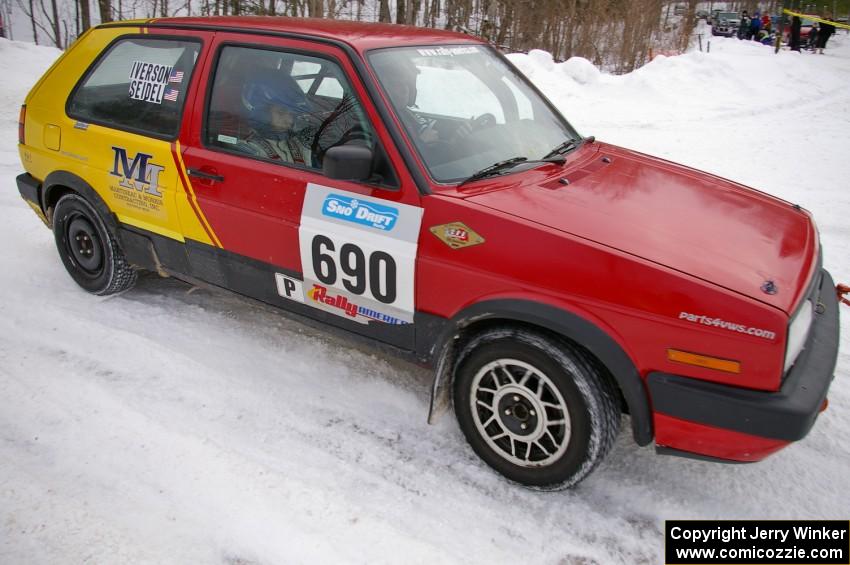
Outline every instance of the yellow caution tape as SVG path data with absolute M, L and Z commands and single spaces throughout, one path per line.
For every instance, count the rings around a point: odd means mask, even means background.
M 811 15 L 792 11 L 787 9 L 783 10 L 783 12 L 789 15 L 807 19 L 813 21 L 824 23 L 834 26 L 837 28 L 847 29 L 850 30 L 850 25 L 840 23 L 828 20 Z

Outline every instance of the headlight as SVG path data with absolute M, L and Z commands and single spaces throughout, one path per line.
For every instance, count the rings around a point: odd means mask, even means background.
M 803 348 L 811 326 L 813 318 L 813 305 L 811 300 L 807 300 L 799 309 L 792 320 L 789 326 L 787 346 L 783 373 L 787 372 L 789 368 L 793 365 Z

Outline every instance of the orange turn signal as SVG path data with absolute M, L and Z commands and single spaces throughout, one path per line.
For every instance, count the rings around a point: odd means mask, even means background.
M 672 349 L 668 349 L 667 354 L 668 360 L 675 362 L 680 363 L 737 374 L 741 373 L 741 366 L 740 362 L 731 360 L 717 358 L 699 354 Z

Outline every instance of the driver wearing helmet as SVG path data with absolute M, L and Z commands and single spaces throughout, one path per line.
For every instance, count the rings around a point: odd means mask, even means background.
M 416 106 L 417 90 L 416 84 L 419 70 L 416 66 L 404 61 L 389 60 L 377 62 L 376 67 L 380 80 L 395 109 L 398 116 L 406 130 L 412 135 L 416 135 L 421 142 L 431 143 L 439 140 L 439 134 L 435 127 L 436 122 L 418 115 L 411 109 Z
M 454 143 L 467 137 L 472 131 L 471 125 L 467 122 L 463 123 L 447 136 L 443 136 L 437 128 L 437 122 L 420 115 L 412 110 L 416 107 L 417 89 L 417 78 L 420 71 L 416 66 L 409 62 L 402 60 L 385 60 L 376 62 L 375 66 L 382 84 L 395 109 L 398 116 L 406 130 L 419 141 L 428 144 L 443 140 L 450 143 Z
M 310 140 L 315 132 L 310 127 L 298 127 L 305 115 L 309 113 L 309 104 L 298 86 L 292 80 L 292 85 L 288 86 L 268 80 L 260 80 L 248 84 L 243 91 L 243 102 L 249 110 L 250 131 L 243 142 L 243 147 L 246 151 L 263 158 L 314 167 L 310 146 Z

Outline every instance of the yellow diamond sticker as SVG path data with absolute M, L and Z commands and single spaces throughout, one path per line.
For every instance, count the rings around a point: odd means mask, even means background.
M 452 222 L 452 223 L 434 226 L 430 228 L 431 232 L 448 246 L 454 249 L 471 246 L 484 243 L 485 239 L 463 223 L 459 222 Z

